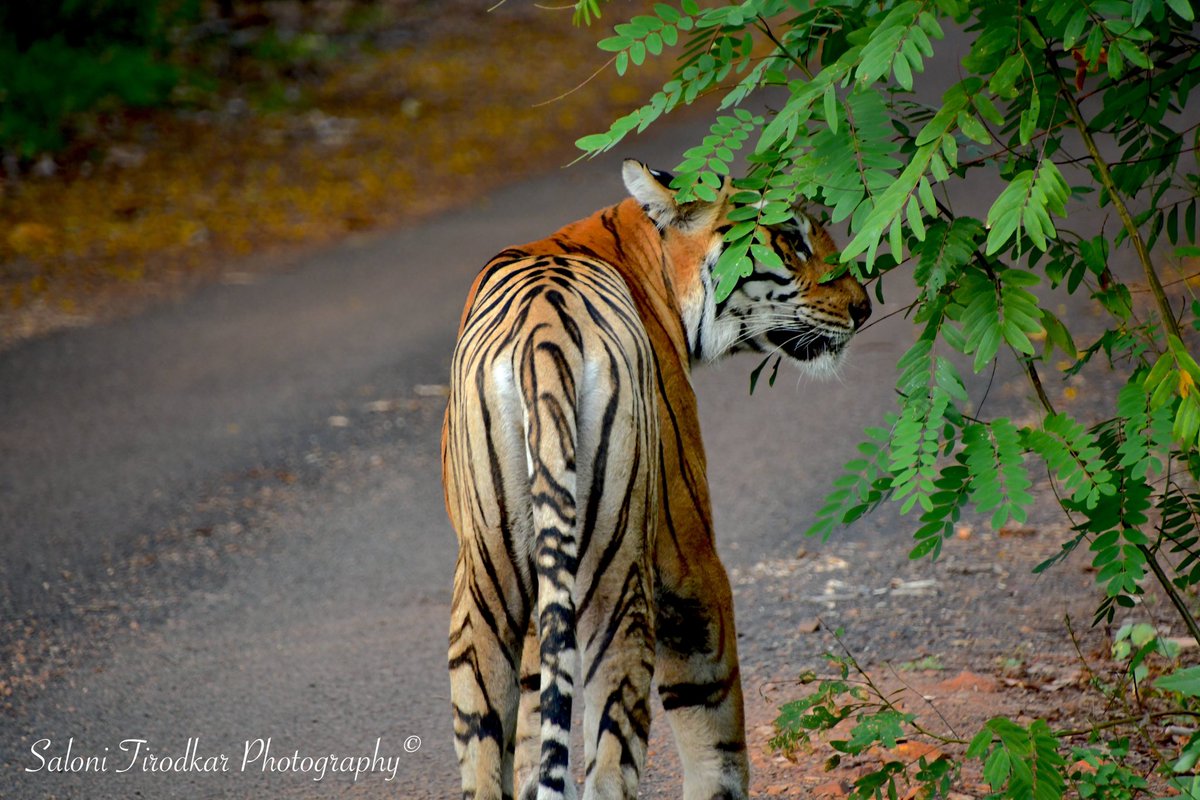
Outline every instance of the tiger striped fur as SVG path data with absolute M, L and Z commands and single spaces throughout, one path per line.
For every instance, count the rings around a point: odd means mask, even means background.
M 737 350 L 778 351 L 819 371 L 836 365 L 849 338 L 871 312 L 866 293 L 850 275 L 820 284 L 833 243 L 823 229 L 803 216 L 766 231 L 786 269 L 758 265 L 722 303 L 715 302 L 712 275 L 732 208 L 728 181 L 715 202 L 677 203 L 668 176 L 627 160 L 622 174 L 632 197 L 537 242 L 504 250 L 481 271 L 469 294 L 454 355 L 442 446 L 446 504 L 459 541 L 452 605 L 449 656 L 455 736 L 464 797 L 476 800 L 576 798 L 568 745 L 575 690 L 583 692 L 584 800 L 635 797 L 645 760 L 652 676 L 681 754 L 685 800 L 748 797 L 748 768 L 731 590 L 715 549 L 705 463 L 689 368 Z

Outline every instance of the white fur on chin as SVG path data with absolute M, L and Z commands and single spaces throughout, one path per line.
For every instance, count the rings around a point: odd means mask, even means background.
M 845 347 L 835 353 L 825 352 L 815 358 L 797 363 L 803 375 L 814 378 L 825 380 L 837 377 L 839 371 L 844 361 Z

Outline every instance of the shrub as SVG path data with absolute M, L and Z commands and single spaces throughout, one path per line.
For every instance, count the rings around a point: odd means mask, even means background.
M 119 107 L 147 107 L 163 104 L 180 78 L 180 71 L 165 60 L 169 48 L 168 35 L 171 25 L 195 17 L 199 3 L 165 3 L 158 0 L 109 0 L 102 2 L 59 0 L 45 3 L 13 3 L 0 5 L 0 147 L 25 157 L 64 146 L 74 116 L 84 112 Z

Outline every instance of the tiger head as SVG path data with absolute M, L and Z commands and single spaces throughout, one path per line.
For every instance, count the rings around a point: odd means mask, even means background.
M 748 350 L 786 355 L 817 375 L 835 370 L 849 340 L 871 314 L 871 303 L 862 285 L 850 274 L 823 283 L 819 279 L 831 269 L 824 259 L 837 251 L 830 235 L 816 222 L 799 211 L 787 222 L 766 227 L 767 239 L 784 266 L 778 269 L 755 261 L 751 274 L 740 279 L 726 299 L 716 302 L 713 269 L 726 244 L 723 237 L 732 225 L 727 216 L 735 207 L 730 200 L 734 190 L 727 178 L 715 201 L 677 202 L 671 175 L 650 169 L 636 160 L 625 160 L 622 173 L 627 189 L 659 231 L 680 307 L 691 361 L 711 361 L 729 353 Z

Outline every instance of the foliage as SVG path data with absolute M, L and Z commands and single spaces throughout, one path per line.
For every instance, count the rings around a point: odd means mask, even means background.
M 11 3 L 0 6 L 0 147 L 26 157 L 65 145 L 67 128 L 73 116 L 106 105 L 146 107 L 162 104 L 180 79 L 180 70 L 165 61 L 170 25 L 195 17 L 200 6 L 195 2 L 166 2 L 162 0 L 108 0 L 99 4 L 77 0 L 55 0 L 43 3 Z
M 815 687 L 811 693 L 780 708 L 771 745 L 789 755 L 822 737 L 836 754 L 825 765 L 832 770 L 845 758 L 862 762 L 867 754 L 878 766 L 859 775 L 850 793 L 851 800 L 893 800 L 899 796 L 946 797 L 970 763 L 996 800 L 1059 800 L 1070 792 L 1085 800 L 1127 800 L 1148 795 L 1153 787 L 1142 773 L 1128 736 L 1100 737 L 1106 727 L 1133 726 L 1143 738 L 1153 735 L 1145 728 L 1156 720 L 1194 712 L 1169 701 L 1180 696 L 1191 698 L 1200 694 L 1200 668 L 1182 668 L 1155 680 L 1154 685 L 1131 692 L 1153 658 L 1155 671 L 1170 666 L 1177 653 L 1145 623 L 1123 627 L 1116 643 L 1135 641 L 1141 646 L 1131 660 L 1127 651 L 1115 685 L 1101 687 L 1101 693 L 1128 716 L 1082 730 L 1054 729 L 1043 719 L 1022 724 L 1000 715 L 987 720 L 969 741 L 923 728 L 916 715 L 904 710 L 907 689 L 890 694 L 882 689 L 847 650 L 840 655 L 825 654 L 833 674 L 823 678 L 811 673 L 801 676 L 801 683 Z M 1160 783 L 1194 799 L 1199 784 L 1176 776 L 1192 771 L 1200 755 L 1200 734 L 1194 734 L 1170 766 L 1174 775 Z M 1127 704 L 1130 694 L 1138 697 L 1136 708 Z M 946 755 L 953 748 L 962 755 L 957 760 Z M 1086 736 L 1086 744 L 1071 743 Z
M 826 654 L 830 665 L 836 672 L 836 677 L 820 680 L 813 674 L 802 676 L 802 682 L 818 684 L 816 690 L 806 697 L 784 705 L 775 723 L 776 734 L 770 742 L 774 748 L 788 752 L 809 744 L 816 735 L 825 735 L 835 754 L 826 766 L 833 769 L 845 757 L 854 758 L 884 748 L 885 757 L 879 769 L 866 774 L 856 781 L 850 796 L 854 800 L 897 796 L 900 782 L 921 786 L 927 796 L 946 796 L 957 775 L 957 765 L 941 757 L 931 758 L 922 755 L 914 763 L 893 755 L 897 745 L 911 736 L 927 736 L 912 713 L 901 711 L 897 704 L 876 685 L 849 653 L 839 656 Z
M 6 101 L 0 109 L 0 145 L 13 149 L 27 157 L 43 151 L 60 149 L 65 143 L 65 125 L 73 115 L 93 109 L 105 101 L 114 101 L 126 106 L 139 107 L 153 106 L 163 101 L 177 81 L 178 73 L 173 67 L 156 62 L 146 49 L 112 45 L 99 54 L 70 47 L 60 37 L 38 42 L 22 53 L 10 45 L 0 45 L 0 83 Z
M 748 173 L 733 180 L 739 211 L 715 271 L 721 297 L 759 256 L 756 224 L 783 218 L 800 198 L 824 205 L 831 221 L 848 225 L 849 240 L 831 274 L 847 270 L 872 283 L 875 294 L 911 277 L 916 342 L 898 364 L 897 410 L 872 429 L 834 486 L 809 533 L 823 536 L 890 500 L 915 517 L 913 558 L 936 557 L 962 513 L 988 514 L 994 527 L 1023 522 L 1034 501 L 1029 469 L 1045 473 L 1071 526 L 1060 555 L 1037 567 L 1047 570 L 1085 544 L 1101 594 L 1097 620 L 1136 604 L 1152 582 L 1167 596 L 1194 638 L 1200 638 L 1193 612 L 1200 579 L 1200 367 L 1192 351 L 1200 324 L 1200 302 L 1169 299 L 1162 272 L 1196 257 L 1200 136 L 1191 99 L 1200 77 L 1195 0 L 1034 0 L 1018 4 L 958 0 L 746 0 L 709 5 L 683 0 L 618 24 L 600 44 L 622 73 L 651 59 L 677 38 L 675 75 L 643 106 L 576 144 L 590 155 L 610 149 L 677 107 L 709 94 L 721 97 L 713 131 L 676 170 L 675 186 L 687 197 L 709 198 L 739 153 Z M 1064 742 L 1041 721 L 1024 726 L 999 718 L 988 723 L 966 750 L 983 761 L 988 784 L 1003 797 L 1055 800 L 1074 781 L 1083 796 L 1128 796 L 1146 790 L 1130 773 L 1098 771 L 1086 779 L 1067 773 Z M 1042 377 L 1056 350 L 1066 356 L 1068 376 L 1091 364 L 1113 369 L 1107 419 L 1091 426 L 1054 403 Z M 985 395 L 970 393 L 959 369 L 990 373 L 1004 360 L 1024 372 L 1037 405 L 1033 423 L 985 416 Z M 932 105 L 917 91 L 947 29 L 961 30 L 970 48 L 957 63 L 940 63 L 939 72 L 960 76 Z M 1058 288 L 1074 296 L 1071 308 L 1093 307 L 1104 322 L 1098 334 L 1060 317 L 1048 293 Z M 819 689 L 815 704 L 785 721 L 792 730 L 819 728 L 839 717 Z M 1198 680 L 1186 669 L 1156 684 L 1184 704 L 1194 696 Z M 1128 632 L 1132 679 L 1139 684 L 1149 643 Z M 1085 206 L 1102 208 L 1108 221 L 1093 230 L 1073 227 L 1072 215 Z M 988 190 L 983 219 L 955 209 L 964 186 L 976 202 Z M 584 0 L 576 8 L 584 21 L 600 13 L 600 3 Z M 768 114 L 746 99 L 771 88 Z M 1189 746 L 1175 756 L 1175 766 L 1192 763 Z M 1152 306 L 1133 300 L 1142 291 Z

